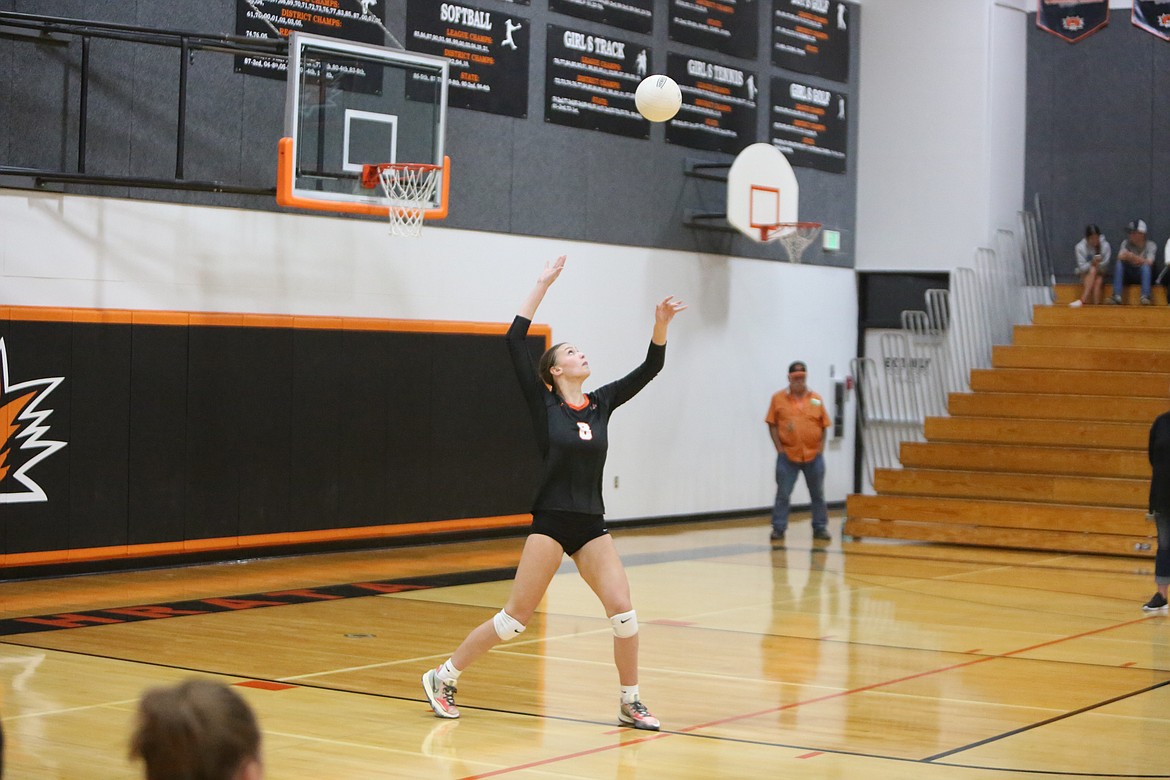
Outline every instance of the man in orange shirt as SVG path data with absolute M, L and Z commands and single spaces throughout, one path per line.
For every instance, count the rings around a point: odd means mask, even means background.
M 789 386 L 773 395 L 765 420 L 777 453 L 776 473 L 777 491 L 772 516 L 772 541 L 783 542 L 787 528 L 790 505 L 789 500 L 799 475 L 804 474 L 811 500 L 813 539 L 824 541 L 832 540 L 827 527 L 828 517 L 823 488 L 825 469 L 823 454 L 825 431 L 832 424 L 820 395 L 806 387 L 807 367 L 803 361 L 795 361 L 788 368 Z

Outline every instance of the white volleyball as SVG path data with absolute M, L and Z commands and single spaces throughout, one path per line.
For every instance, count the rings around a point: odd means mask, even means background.
M 680 109 L 682 101 L 681 90 L 674 80 L 664 75 L 651 75 L 644 79 L 637 88 L 635 95 L 635 101 L 638 111 L 647 119 L 653 122 L 664 122 L 674 117 Z

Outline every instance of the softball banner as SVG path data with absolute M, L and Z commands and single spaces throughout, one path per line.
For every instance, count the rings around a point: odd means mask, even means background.
M 1170 40 L 1170 0 L 1134 0 L 1131 20 L 1133 24 L 1165 40 Z
M 1039 28 L 1059 37 L 1070 43 L 1075 43 L 1105 27 L 1108 23 L 1109 13 L 1108 0 L 1089 0 L 1080 2 L 1065 0 L 1038 0 L 1037 24 Z

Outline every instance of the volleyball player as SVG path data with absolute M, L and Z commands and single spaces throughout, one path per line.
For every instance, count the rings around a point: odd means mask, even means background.
M 566 553 L 573 559 L 581 575 L 600 600 L 612 624 L 615 662 L 620 682 L 619 722 L 640 729 L 659 730 L 660 723 L 640 700 L 638 681 L 638 621 L 632 605 L 627 575 L 603 519 L 602 478 L 608 443 L 608 421 L 613 411 L 640 391 L 663 367 L 668 326 L 676 314 L 687 306 L 669 296 L 656 306 L 652 337 L 645 361 L 625 377 L 585 394 L 582 387 L 592 371 L 584 353 L 571 343 L 557 343 L 543 354 L 535 371 L 526 346 L 527 331 L 543 297 L 565 267 L 565 255 L 546 264 L 506 335 L 506 343 L 531 415 L 544 466 L 544 476 L 533 507 L 533 521 L 520 558 L 510 597 L 501 611 L 471 631 L 449 660 L 422 675 L 423 688 L 437 717 L 457 719 L 460 715 L 454 699 L 460 674 L 498 643 L 519 636 L 525 629 Z

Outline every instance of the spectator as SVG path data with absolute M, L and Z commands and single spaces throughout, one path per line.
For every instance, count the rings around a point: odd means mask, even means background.
M 143 760 L 146 780 L 259 780 L 264 776 L 260 753 L 260 732 L 255 716 L 245 701 L 227 685 L 206 679 L 194 678 L 172 686 L 154 688 L 145 692 L 139 702 L 137 724 L 130 743 L 130 757 Z
M 1157 544 L 1154 567 L 1156 592 L 1143 606 L 1145 612 L 1165 612 L 1168 604 L 1167 593 L 1170 586 L 1170 411 L 1157 417 L 1151 426 L 1148 442 L 1148 456 L 1152 471 L 1148 508 L 1149 516 L 1156 522 Z
M 1101 304 L 1102 298 L 1103 284 L 1112 255 L 1111 247 L 1096 224 L 1086 225 L 1084 238 L 1075 245 L 1076 272 L 1083 282 L 1083 290 L 1080 298 L 1072 302 L 1070 306 L 1077 307 L 1087 304 Z
M 1145 221 L 1139 218 L 1131 221 L 1127 226 L 1128 237 L 1123 242 L 1118 253 L 1118 261 L 1115 265 L 1112 297 L 1109 302 L 1121 305 L 1123 285 L 1127 283 L 1141 283 L 1141 304 L 1147 305 L 1151 304 L 1152 267 L 1156 256 L 1156 243 L 1147 239 L 1147 226 Z
M 825 441 L 824 431 L 832 425 L 820 395 L 808 389 L 806 384 L 807 368 L 803 361 L 794 361 L 788 368 L 789 387 L 774 394 L 765 419 L 777 454 L 776 469 L 777 491 L 772 516 L 771 541 L 783 543 L 787 529 L 791 495 L 799 475 L 803 472 L 810 496 L 812 515 L 813 539 L 819 541 L 832 540 L 827 525 L 828 519 L 823 487 L 825 472 L 823 453 Z

